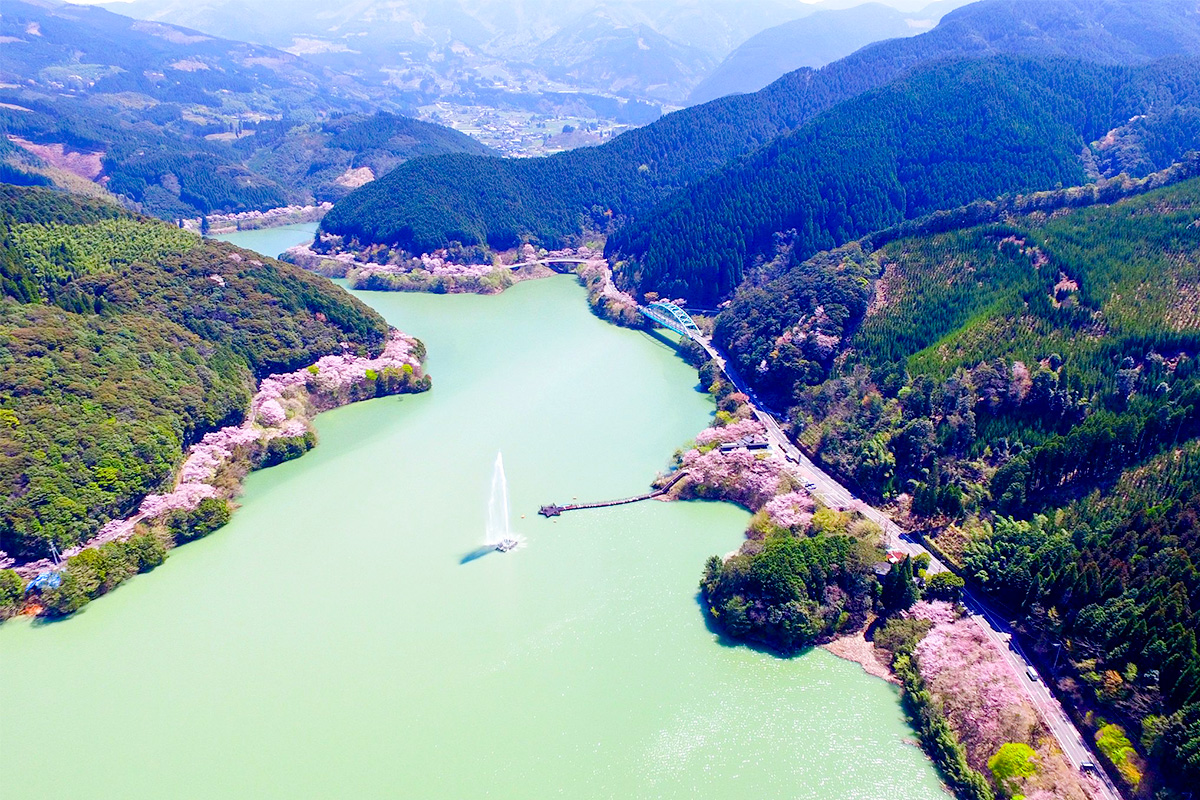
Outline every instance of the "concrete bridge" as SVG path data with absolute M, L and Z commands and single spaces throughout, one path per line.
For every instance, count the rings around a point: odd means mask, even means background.
M 522 262 L 510 265 L 507 265 L 510 269 L 515 270 L 528 266 L 539 265 L 549 266 L 553 264 L 564 264 L 579 265 L 591 263 L 601 259 L 592 259 L 573 257 L 547 257 Z

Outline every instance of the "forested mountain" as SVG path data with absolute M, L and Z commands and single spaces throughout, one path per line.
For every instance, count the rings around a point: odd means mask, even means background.
M 628 26 L 619 24 L 605 14 L 591 14 L 569 25 L 533 49 L 533 60 L 549 77 L 568 83 L 657 101 L 678 102 L 684 98 L 686 89 L 694 85 L 715 66 L 715 58 L 706 50 L 676 43 L 645 25 Z
M 1132 164 L 1121 162 L 1118 170 L 1161 169 L 1200 145 L 1200 62 L 1188 59 L 1159 61 L 1144 67 L 1109 66 L 1065 60 L 996 58 L 939 64 L 842 104 L 800 129 L 678 194 L 643 219 L 616 232 L 608 241 L 608 255 L 617 260 L 619 278 L 626 286 L 710 307 L 734 291 L 754 259 L 768 260 L 782 235 L 798 259 L 910 218 L 1008 192 L 1037 190 L 1082 183 L 1096 160 L 1088 144 L 1103 152 L 1109 132 L 1139 154 Z
M 805 67 L 818 68 L 844 57 L 868 44 L 894 38 L 913 36 L 931 29 L 951 7 L 940 3 L 920 12 L 908 13 L 877 3 L 865 3 L 848 9 L 825 10 L 766 29 L 747 40 L 725 58 L 689 95 L 689 102 L 694 104 L 707 102 L 727 95 L 758 91 L 789 72 Z
M 730 97 L 668 115 L 652 125 L 623 134 L 607 144 L 545 158 L 511 161 L 453 156 L 402 165 L 385 180 L 364 187 L 343 200 L 324 221 L 326 231 L 367 242 L 394 245 L 413 252 L 431 251 L 455 241 L 507 247 L 525 234 L 550 247 L 577 235 L 582 225 L 603 226 L 643 213 L 673 192 L 800 125 L 842 101 L 890 82 L 916 65 L 951 56 L 984 56 L 999 53 L 1063 54 L 1106 62 L 1138 63 L 1167 54 L 1200 54 L 1200 14 L 1190 0 L 984 0 L 949 13 L 933 31 L 911 38 L 878 43 L 819 70 L 801 69 L 755 94 Z
M 418 157 L 451 153 L 487 155 L 493 151 L 474 139 L 453 129 L 386 112 L 372 114 L 351 114 L 308 122 L 286 117 L 276 122 L 264 122 L 256 125 L 253 138 L 239 137 L 230 144 L 253 170 L 287 188 L 290 195 L 321 202 L 339 200 L 363 182 L 385 174 L 404 162 Z
M 1200 179 L 1111 204 L 1070 210 L 1072 206 L 1126 191 L 1120 182 L 1092 191 L 1055 192 L 1021 201 L 998 215 L 984 207 L 932 218 L 920 226 L 928 232 L 898 238 L 875 250 L 855 244 L 800 261 L 781 254 L 779 276 L 761 288 L 744 290 L 718 320 L 716 334 L 745 375 L 794 418 L 801 445 L 871 498 L 900 498 L 914 526 L 946 525 L 934 541 L 950 558 L 1024 618 L 1030 633 L 1046 648 L 1061 637 L 1076 671 L 1072 685 L 1080 709 L 1095 708 L 1160 759 L 1179 789 L 1199 781 L 1200 660 L 1194 635 L 1199 622 L 1200 472 Z M 1176 176 L 1200 174 L 1195 155 Z M 954 221 L 995 218 L 973 227 Z
M 0 125 L 27 152 L 19 159 L 8 158 L 9 169 L 40 171 L 69 188 L 79 188 L 65 175 L 94 182 L 138 205 L 145 212 L 168 218 L 278 206 L 289 202 L 336 199 L 363 181 L 339 186 L 338 179 L 350 169 L 368 166 L 375 175 L 417 155 L 450 152 L 488 153 L 487 149 L 470 138 L 439 126 L 393 116 L 372 119 L 364 113 L 378 101 L 377 92 L 282 51 L 219 39 L 159 23 L 139 22 L 92 7 L 32 4 L 14 0 L 4 5 L 0 34 L 7 38 L 0 52 Z
M 378 350 L 388 329 L 379 315 L 326 280 L 292 266 L 194 236 L 170 225 L 129 214 L 105 203 L 78 200 L 54 191 L 0 186 L 0 466 L 4 498 L 0 507 L 0 549 L 17 558 L 48 556 L 51 542 L 61 550 L 92 535 L 104 521 L 131 513 L 146 493 L 162 488 L 187 447 L 207 431 L 242 420 L 259 376 L 301 367 L 351 341 L 360 350 Z

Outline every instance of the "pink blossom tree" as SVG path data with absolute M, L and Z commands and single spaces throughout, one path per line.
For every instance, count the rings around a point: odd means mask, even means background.
M 776 526 L 797 531 L 806 529 L 811 522 L 815 508 L 814 500 L 805 492 L 795 491 L 773 497 L 766 503 L 765 508 L 769 521 Z

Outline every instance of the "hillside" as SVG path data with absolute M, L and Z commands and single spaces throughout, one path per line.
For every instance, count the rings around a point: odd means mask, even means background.
M 1159 761 L 1161 775 L 1182 789 L 1200 777 L 1193 754 L 1200 745 L 1200 661 L 1194 636 L 1200 617 L 1197 457 L 1200 427 L 1200 179 L 1193 179 L 1110 205 L 1008 214 L 1001 221 L 903 237 L 873 250 L 854 245 L 792 264 L 764 288 L 744 291 L 718 319 L 717 336 L 747 375 L 792 415 L 801 445 L 871 498 L 896 499 L 914 527 L 936 527 L 935 545 L 1023 619 L 1027 632 L 1051 659 L 1054 641 L 1066 642 L 1072 680 L 1062 685 L 1082 711 L 1089 709 L 1123 727 L 1142 755 L 1118 759 L 1131 785 L 1137 784 L 1143 755 Z M 947 219 L 931 221 L 930 230 L 955 226 Z
M 1164 168 L 1200 143 L 1200 67 L 1193 60 L 1165 61 L 1144 67 L 1107 66 L 1062 60 L 1036 61 L 1001 57 L 936 65 L 836 107 L 795 132 L 672 197 L 653 212 L 609 238 L 607 254 L 618 263 L 619 282 L 634 290 L 684 298 L 693 305 L 710 308 L 733 291 L 756 261 L 769 261 L 781 238 L 788 239 L 795 257 L 802 258 L 901 221 L 990 196 L 1083 183 L 1094 156 L 1088 143 L 1100 154 L 1109 131 L 1140 156 L 1132 166 L 1123 160 L 1113 171 L 1132 170 L 1148 158 L 1148 169 Z M 1123 127 L 1136 116 L 1135 131 Z
M 0 185 L 0 448 L 0 480 L 5 488 L 0 514 L 0 549 L 17 558 L 41 557 L 89 538 L 107 520 L 130 513 L 147 493 L 163 487 L 187 446 L 212 429 L 242 420 L 258 378 L 278 371 L 300 368 L 350 342 L 357 350 L 378 350 L 388 327 L 375 312 L 326 280 L 289 265 L 257 256 L 97 202 L 77 200 L 56 192 Z
M 506 161 L 455 156 L 402 165 L 389 178 L 358 190 L 336 206 L 323 225 L 326 231 L 362 242 L 394 245 L 417 254 L 457 242 L 507 247 L 526 234 L 549 248 L 569 241 L 584 226 L 605 228 L 642 214 L 675 191 L 806 122 L 840 102 L 887 83 L 919 64 L 950 56 L 984 56 L 999 53 L 1065 54 L 1108 62 L 1139 63 L 1165 54 L 1200 53 L 1200 14 L 1188 0 L 1050 0 L 1034 3 L 1017 0 L 984 0 L 949 13 L 933 31 L 915 37 L 878 43 L 819 70 L 799 69 L 753 95 L 730 97 L 667 115 L 651 125 L 623 134 L 605 145 L 543 158 Z
M 876 3 L 865 3 L 848 9 L 821 11 L 762 31 L 741 44 L 720 63 L 689 95 L 689 104 L 703 103 L 728 95 L 758 91 L 789 72 L 805 67 L 818 68 L 844 57 L 869 44 L 889 39 L 916 35 L 934 27 L 942 15 L 952 9 L 937 4 L 929 10 L 910 14 Z
M 473 139 L 449 128 L 385 112 L 370 115 L 354 114 L 334 117 L 325 121 L 308 123 L 287 119 L 274 123 L 263 122 L 256 126 L 254 137 L 235 140 L 232 148 L 258 173 L 297 193 L 318 202 L 339 200 L 366 180 L 386 174 L 399 165 L 414 158 L 451 153 L 490 155 L 490 149 Z
M 449 152 L 488 153 L 486 148 L 465 136 L 438 126 L 391 116 L 372 121 L 365 113 L 385 101 L 379 92 L 285 52 L 213 37 L 160 23 L 140 22 L 93 7 L 26 3 L 18 0 L 5 4 L 0 33 L 7 38 L 0 57 L 0 124 L 26 154 L 5 160 L 10 169 L 43 174 L 64 188 L 77 189 L 77 179 L 91 182 L 156 216 L 171 218 L 272 207 L 288 203 L 337 199 L 356 185 L 337 182 L 348 169 L 369 166 L 376 175 L 412 156 Z M 353 124 L 379 127 L 369 135 L 338 135 Z
M 593 14 L 577 20 L 534 48 L 534 61 L 549 77 L 571 84 L 623 95 L 678 103 L 686 98 L 688 90 L 716 65 L 712 56 L 704 50 L 676 43 L 645 25 L 625 26 L 602 14 Z

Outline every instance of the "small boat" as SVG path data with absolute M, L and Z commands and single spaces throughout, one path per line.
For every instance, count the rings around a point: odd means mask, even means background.
M 518 545 L 518 541 L 515 538 L 507 537 L 502 539 L 497 543 L 495 545 L 495 550 L 502 552 L 508 552 L 514 549 Z

